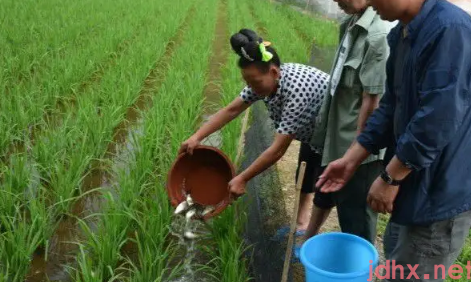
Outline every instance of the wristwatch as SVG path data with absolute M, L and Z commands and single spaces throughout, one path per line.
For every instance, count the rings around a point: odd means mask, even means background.
M 402 182 L 403 181 L 399 181 L 392 178 L 386 170 L 383 170 L 380 176 L 388 185 L 395 186 L 399 186 Z

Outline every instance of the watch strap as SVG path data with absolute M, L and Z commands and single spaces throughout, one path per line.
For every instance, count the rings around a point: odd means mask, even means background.
M 399 186 L 402 182 L 403 181 L 399 181 L 392 178 L 386 170 L 383 170 L 380 176 L 385 182 L 392 186 Z

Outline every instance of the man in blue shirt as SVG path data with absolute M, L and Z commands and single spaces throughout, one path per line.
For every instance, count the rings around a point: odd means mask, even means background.
M 460 253 L 471 225 L 471 17 L 458 7 L 444 0 L 371 0 L 371 4 L 384 20 L 401 22 L 389 33 L 390 56 L 386 67 L 387 75 L 386 90 L 379 107 L 370 117 L 365 128 L 355 143 L 341 159 L 331 162 L 316 184 L 324 192 L 331 192 L 340 190 L 367 156 L 378 153 L 380 149 L 387 148 L 385 163 L 387 167 L 372 185 L 367 200 L 372 209 L 378 212 L 392 214 L 385 238 L 387 259 L 391 260 L 391 276 L 385 281 L 443 281 L 449 269 Z M 397 233 L 397 241 L 387 237 Z M 393 263 L 403 267 L 393 269 Z

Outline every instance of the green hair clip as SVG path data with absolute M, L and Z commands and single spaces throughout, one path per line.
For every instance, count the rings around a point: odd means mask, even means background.
M 262 61 L 267 62 L 268 62 L 273 58 L 273 54 L 267 51 L 264 43 L 260 43 L 259 46 L 260 51 L 262 55 Z

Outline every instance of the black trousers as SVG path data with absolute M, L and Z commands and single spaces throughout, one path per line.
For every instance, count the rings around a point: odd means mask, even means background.
M 316 192 L 314 198 L 314 204 L 318 207 L 324 209 L 329 209 L 335 206 L 334 200 L 331 193 L 322 193 L 318 191 L 315 185 L 319 177 L 322 173 L 325 168 L 321 167 L 322 155 L 315 153 L 308 144 L 301 143 L 298 159 L 298 165 L 296 173 L 296 177 L 295 181 L 297 182 L 300 166 L 301 162 L 306 162 L 306 169 L 304 179 L 302 186 L 301 193 L 307 194 Z

